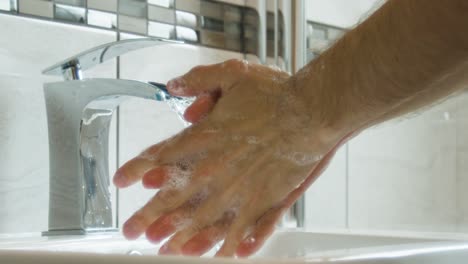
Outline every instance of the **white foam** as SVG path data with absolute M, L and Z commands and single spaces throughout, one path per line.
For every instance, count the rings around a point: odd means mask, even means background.
M 182 189 L 186 187 L 190 181 L 192 176 L 192 170 L 189 168 L 172 167 L 167 169 L 166 170 L 168 177 L 168 179 L 164 187 L 164 188 L 171 189 Z
M 185 228 L 189 226 L 193 223 L 192 219 L 183 216 L 177 215 L 171 218 L 171 221 L 174 227 L 178 230 L 180 230 Z
M 255 145 L 260 143 L 260 141 L 257 137 L 253 136 L 248 136 L 246 139 L 248 144 Z

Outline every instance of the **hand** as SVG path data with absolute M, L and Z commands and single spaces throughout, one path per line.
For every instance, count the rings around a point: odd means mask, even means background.
M 285 210 L 293 204 L 327 165 L 336 151 L 347 138 L 343 133 L 335 133 L 313 118 L 314 111 L 323 111 L 323 109 L 309 109 L 294 86 L 289 74 L 259 65 L 251 65 L 242 61 L 232 60 L 221 64 L 196 67 L 185 75 L 169 82 L 167 87 L 171 94 L 179 96 L 197 96 L 197 100 L 186 111 L 185 118 L 194 124 L 179 134 L 149 148 L 120 168 L 113 179 L 117 187 L 126 187 L 142 179 L 144 187 L 159 189 L 155 196 L 123 225 L 123 234 L 130 239 L 135 239 L 145 232 L 149 241 L 158 242 L 173 235 L 160 249 L 160 253 L 200 255 L 212 248 L 215 244 L 224 239 L 224 243 L 216 256 L 247 256 L 257 251 L 274 229 L 275 224 Z

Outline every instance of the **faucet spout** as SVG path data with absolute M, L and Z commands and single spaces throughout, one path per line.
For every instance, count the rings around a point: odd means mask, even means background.
M 159 101 L 180 100 L 170 96 L 163 85 L 155 83 L 148 83 L 130 80 L 100 79 L 85 79 L 45 84 L 44 89 L 48 120 L 49 139 L 50 175 L 49 219 L 49 230 L 46 235 L 57 234 L 83 234 L 94 231 L 113 230 L 112 208 L 111 204 L 108 156 L 109 136 L 109 128 L 113 113 L 117 106 L 127 97 L 136 97 Z

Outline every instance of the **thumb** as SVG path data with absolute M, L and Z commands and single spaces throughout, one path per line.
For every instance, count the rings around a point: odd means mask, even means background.
M 167 89 L 172 95 L 179 96 L 197 96 L 203 93 L 208 93 L 220 90 L 223 92 L 231 87 L 246 75 L 248 67 L 248 63 L 242 60 L 232 59 L 222 63 L 203 66 L 197 66 L 184 75 L 171 80 L 167 84 Z

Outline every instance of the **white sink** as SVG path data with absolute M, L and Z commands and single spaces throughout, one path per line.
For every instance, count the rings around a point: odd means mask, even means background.
M 349 233 L 324 233 L 284 230 L 275 233 L 261 251 L 249 259 L 229 259 L 211 258 L 213 252 L 208 253 L 204 258 L 156 256 L 159 245 L 151 244 L 144 239 L 133 241 L 128 241 L 118 234 L 94 235 L 83 237 L 52 237 L 28 236 L 24 237 L 6 236 L 0 239 L 0 264 L 60 264 L 64 263 L 71 264 L 98 263 L 103 264 L 115 264 L 126 263 L 137 264 L 172 263 L 176 264 L 201 263 L 217 264 L 228 263 L 326 263 L 330 262 L 347 263 L 356 263 L 443 264 L 468 264 L 468 241 L 461 239 L 452 239 L 428 237 L 417 238 L 382 235 L 366 235 Z

